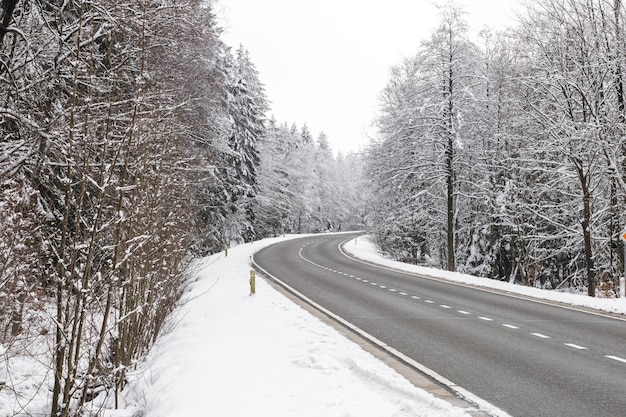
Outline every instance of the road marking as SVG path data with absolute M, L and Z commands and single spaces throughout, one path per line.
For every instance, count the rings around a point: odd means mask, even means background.
M 563 305 L 555 301 L 535 299 L 530 296 L 519 294 L 508 293 L 503 291 L 492 288 L 486 288 L 464 283 L 451 281 L 447 279 L 408 271 L 396 268 L 384 266 L 373 262 L 365 261 L 355 256 L 350 255 L 343 250 L 342 245 L 352 239 L 347 239 L 339 244 L 338 248 L 343 256 L 355 262 L 367 265 L 371 267 L 390 271 L 401 274 L 444 283 L 499 295 L 507 297 L 514 298 L 531 302 L 569 310 L 603 317 L 624 322 L 626 322 L 626 318 L 622 317 L 618 317 L 605 312 L 588 310 L 582 307 Z M 305 260 L 309 260 L 300 255 Z
M 348 276 L 351 278 L 355 278 L 355 276 L 351 275 Z
M 519 327 L 513 325 L 507 324 L 503 324 L 503 326 L 511 329 L 519 329 Z
M 487 317 L 483 317 L 482 316 L 478 317 L 480 320 L 489 321 L 493 321 L 493 319 Z
M 587 350 L 587 348 L 579 345 L 569 343 L 565 343 L 566 346 L 571 347 L 575 349 L 582 350 Z
M 400 292 L 399 294 L 404 296 L 408 296 L 408 294 L 404 292 Z
M 374 282 L 369 283 L 374 286 L 377 286 L 378 284 Z
M 389 291 L 392 292 L 397 292 L 397 290 L 392 288 L 389 288 Z
M 440 305 L 441 308 L 447 309 L 451 309 L 451 307 L 446 305 Z
M 425 302 L 430 304 L 434 304 L 434 301 L 428 300 L 424 300 Z
M 457 311 L 457 312 L 464 315 L 470 315 L 472 314 L 466 311 L 460 310 Z
M 421 298 L 417 296 L 411 296 L 412 299 L 420 300 Z
M 354 278 L 360 281 L 363 279 L 359 277 L 356 277 Z
M 386 286 L 382 285 L 380 285 L 380 288 L 384 289 L 388 288 Z
M 363 279 L 362 282 L 367 283 L 370 281 Z
M 605 357 L 610 359 L 624 363 L 626 363 L 626 359 L 620 357 L 607 355 Z
M 541 338 L 546 339 L 550 339 L 550 336 L 544 335 L 540 333 L 531 333 L 531 335 Z
M 411 367 L 428 376 L 454 393 L 476 404 L 479 408 L 496 417 L 510 417 L 509 414 L 463 388 L 411 358 L 405 355 L 364 331 L 314 302 L 262 268 L 256 263 L 253 256 L 252 260 L 254 267 L 263 273 L 272 280 L 302 300 L 361 336 L 373 343 L 377 346 Z M 301 250 L 299 256 L 308 262 L 308 260 L 302 256 Z M 418 299 L 420 297 L 412 296 Z

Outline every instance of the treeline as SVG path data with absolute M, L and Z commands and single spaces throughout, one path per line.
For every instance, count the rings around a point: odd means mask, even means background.
M 515 28 L 502 32 L 484 30 L 472 41 L 461 8 L 451 5 L 442 9 L 441 22 L 430 39 L 422 43 L 417 54 L 393 69 L 382 99 L 379 123 L 381 139 L 370 147 L 366 169 L 374 187 L 374 208 L 370 218 L 381 248 L 397 258 L 412 262 L 423 262 L 476 275 L 549 288 L 574 287 L 594 296 L 599 285 L 602 295 L 613 296 L 614 285 L 623 268 L 623 244 L 618 237 L 626 222 L 623 208 L 626 201 L 626 113 L 624 93 L 624 70 L 626 66 L 626 14 L 621 0 L 537 0 L 530 3 Z
M 268 130 L 260 145 L 261 154 L 265 156 L 261 161 L 259 172 L 259 189 L 255 206 L 255 230 L 263 236 L 272 236 L 288 233 L 315 233 L 333 231 L 357 230 L 364 227 L 366 209 L 362 205 L 364 189 L 362 158 L 355 154 L 333 156 L 327 137 L 323 132 L 314 140 L 305 124 L 300 131 L 296 126 L 279 125 L 272 119 L 268 125 Z
M 341 194 L 339 185 L 348 169 L 360 169 L 350 158 L 334 158 L 323 135 L 316 144 L 305 130 L 287 129 L 265 119 L 269 104 L 255 68 L 244 48 L 233 51 L 222 42 L 211 2 L 196 0 L 73 0 L 67 1 L 5 0 L 1 1 L 0 54 L 0 320 L 0 352 L 6 365 L 0 375 L 0 388 L 11 384 L 11 358 L 51 345 L 51 352 L 37 359 L 51 368 L 35 394 L 10 385 L 16 398 L 44 396 L 50 401 L 27 403 L 38 412 L 56 416 L 83 415 L 83 406 L 104 390 L 117 398 L 126 381 L 126 372 L 148 351 L 180 296 L 191 259 L 225 249 L 229 244 L 286 232 L 340 230 L 359 221 L 352 206 L 341 206 L 354 196 Z M 323 201 L 334 198 L 332 210 Z

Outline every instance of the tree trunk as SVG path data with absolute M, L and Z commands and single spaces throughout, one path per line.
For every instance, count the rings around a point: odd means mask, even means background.
M 454 192 L 453 169 L 453 141 L 451 136 L 448 144 L 449 148 L 447 154 L 446 166 L 447 170 L 446 177 L 447 175 L 447 267 L 449 271 L 455 271 L 454 222 Z
M 0 45 L 2 45 L 4 37 L 7 32 L 7 29 L 11 21 L 14 9 L 17 4 L 19 0 L 2 0 L 1 7 L 3 8 L 0 12 Z
M 454 60 L 453 45 L 453 33 L 450 26 L 448 43 L 449 51 L 447 90 L 447 113 L 446 117 L 447 131 L 446 133 L 447 137 L 446 172 L 447 188 L 447 267 L 449 271 L 455 271 L 455 253 L 454 208 L 454 135 L 454 100 L 453 96 L 454 80 L 454 75 L 453 64 Z
M 590 206 L 591 194 L 589 185 L 589 177 L 584 172 L 583 162 L 577 158 L 574 162 L 581 186 L 583 199 L 583 219 L 582 224 L 584 244 L 588 289 L 588 295 L 591 297 L 595 297 L 595 284 L 594 263 L 592 251 L 590 226 L 591 220 L 591 210 Z

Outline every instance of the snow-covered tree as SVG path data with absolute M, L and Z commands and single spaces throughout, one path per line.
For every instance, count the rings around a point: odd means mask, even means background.
M 384 188 L 389 188 L 389 196 L 404 214 L 398 222 L 418 229 L 410 233 L 413 241 L 438 262 L 445 263 L 447 269 L 456 270 L 458 246 L 468 244 L 460 240 L 459 227 L 463 222 L 462 217 L 470 211 L 467 200 L 471 162 L 470 158 L 477 132 L 474 86 L 478 78 L 475 66 L 478 56 L 477 48 L 467 39 L 462 10 L 453 5 L 442 10 L 442 22 L 429 41 L 423 43 L 417 56 L 406 61 L 404 65 L 393 70 L 391 81 L 383 94 L 382 115 L 379 121 L 382 142 L 372 150 L 370 160 L 374 170 L 374 181 Z M 433 247 L 428 249 L 421 242 L 426 241 Z M 413 207 L 407 211 L 403 210 L 407 203 Z M 401 189 L 401 195 L 396 194 Z
M 289 128 L 285 125 L 279 126 L 273 121 L 261 143 L 260 187 L 254 208 L 257 220 L 256 228 L 263 237 L 285 233 L 355 229 L 362 226 L 361 195 L 361 171 L 352 167 L 358 166 L 354 156 L 340 160 L 334 157 L 326 135 L 322 133 L 318 136 L 317 146 L 312 140 L 307 128 Z M 344 176 L 348 169 L 353 171 L 351 176 Z

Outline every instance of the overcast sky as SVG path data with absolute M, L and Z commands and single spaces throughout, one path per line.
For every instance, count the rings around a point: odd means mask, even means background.
M 305 122 L 315 138 L 322 130 L 327 134 L 333 148 L 344 153 L 361 149 L 375 132 L 371 125 L 376 116 L 379 93 L 386 85 L 390 67 L 401 62 L 403 57 L 413 55 L 422 40 L 427 39 L 438 24 L 438 12 L 432 0 L 218 0 L 217 10 L 226 43 L 236 48 L 242 43 L 249 51 L 252 59 L 259 71 L 272 107 L 271 113 L 279 122 L 296 123 L 300 128 Z M 510 24 L 519 0 L 464 0 L 469 26 L 476 32 L 485 26 L 497 29 Z

